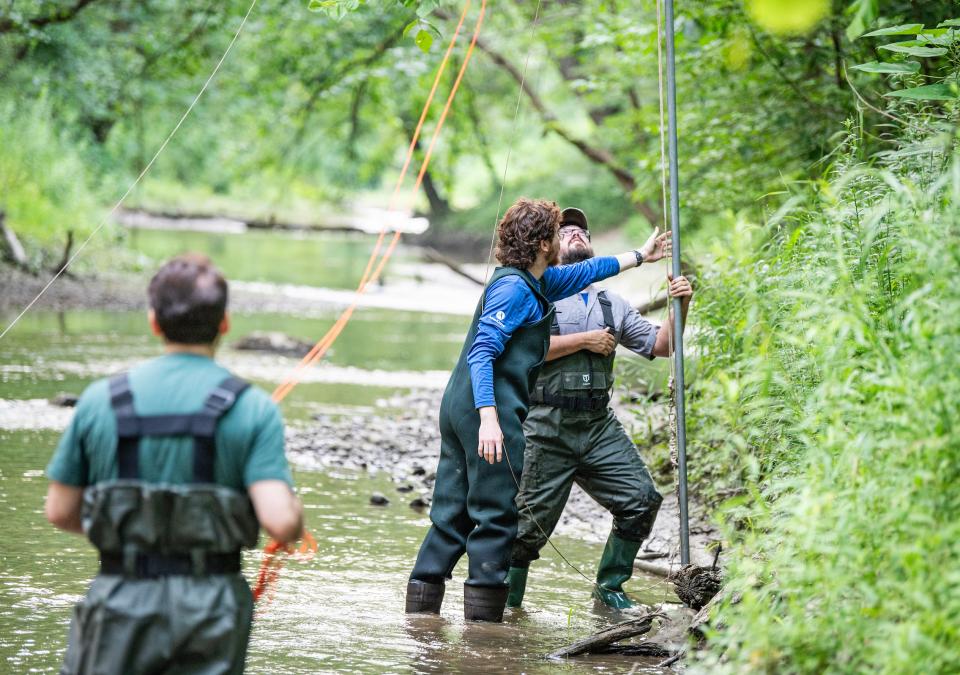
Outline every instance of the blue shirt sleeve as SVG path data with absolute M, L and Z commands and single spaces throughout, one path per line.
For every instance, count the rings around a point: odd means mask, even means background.
M 539 318 L 539 303 L 525 282 L 518 276 L 506 276 L 496 281 L 487 289 L 483 312 L 480 317 L 477 332 L 468 354 L 467 361 L 470 368 L 472 389 L 476 408 L 495 405 L 493 382 L 493 361 L 504 351 L 505 345 L 514 331 L 523 324 Z
M 576 264 L 547 267 L 542 279 L 545 298 L 552 302 L 568 297 L 592 284 L 620 273 L 620 266 L 618 260 L 611 256 L 592 258 Z

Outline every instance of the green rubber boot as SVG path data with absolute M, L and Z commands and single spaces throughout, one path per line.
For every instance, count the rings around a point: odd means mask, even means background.
M 594 597 L 608 606 L 617 609 L 625 609 L 635 606 L 634 602 L 627 597 L 622 588 L 623 583 L 631 578 L 633 571 L 633 563 L 642 542 L 635 542 L 622 539 L 611 533 L 605 546 L 598 569 L 597 578 L 597 585 L 593 592 Z
M 524 596 L 529 568 L 519 567 L 510 567 L 508 572 L 507 581 L 509 585 L 509 592 L 506 603 L 508 607 L 515 608 L 520 607 Z

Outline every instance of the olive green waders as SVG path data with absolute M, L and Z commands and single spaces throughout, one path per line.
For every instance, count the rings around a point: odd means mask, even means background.
M 506 578 L 509 565 L 511 545 L 517 532 L 516 482 L 510 467 L 519 481 L 523 466 L 525 441 L 522 426 L 529 407 L 529 396 L 548 349 L 553 307 L 542 294 L 540 284 L 529 272 L 502 266 L 492 276 L 490 284 L 507 275 L 518 275 L 524 279 L 542 305 L 544 317 L 534 324 L 522 326 L 513 333 L 493 367 L 494 393 L 508 460 L 491 464 L 478 455 L 479 414 L 475 407 L 467 357 L 477 332 L 482 309 L 482 298 L 475 314 L 459 360 L 446 387 L 440 409 L 441 450 L 430 517 L 432 525 L 421 546 L 407 589 L 407 612 L 439 612 L 443 594 L 443 584 L 464 552 L 468 554 L 469 562 L 465 593 L 465 614 L 468 619 L 501 621 L 507 591 Z
M 530 562 L 537 559 L 560 518 L 574 482 L 614 516 L 613 525 L 598 570 L 595 597 L 618 609 L 632 604 L 623 593 L 622 584 L 632 576 L 634 559 L 644 539 L 649 536 L 662 500 L 636 448 L 609 406 L 609 392 L 613 382 L 613 354 L 606 357 L 583 350 L 547 363 L 543 368 L 532 398 L 534 404 L 524 424 L 526 437 L 525 468 L 517 501 L 520 512 L 520 522 L 511 557 L 509 606 L 520 606 Z M 607 328 L 614 329 L 609 302 L 602 291 L 598 295 Z
M 240 548 L 256 546 L 259 526 L 248 496 L 235 490 L 213 484 L 214 437 L 217 421 L 231 406 L 247 383 L 230 377 L 209 395 L 202 411 L 194 415 L 136 416 L 128 380 L 123 374 L 111 380 L 111 400 L 118 424 L 118 479 L 93 486 L 85 490 L 82 514 L 83 529 L 100 552 L 101 568 L 84 599 L 77 606 L 71 623 L 63 673 L 132 675 L 142 673 L 242 673 L 252 617 L 252 594 L 240 571 Z M 194 483 L 187 485 L 153 484 L 139 480 L 138 457 L 141 436 L 185 435 L 194 437 Z

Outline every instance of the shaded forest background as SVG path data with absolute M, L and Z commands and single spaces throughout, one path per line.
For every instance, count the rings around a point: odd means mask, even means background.
M 682 228 L 698 269 L 691 347 L 698 360 L 688 419 L 693 493 L 713 510 L 726 538 L 727 587 L 713 610 L 709 640 L 692 665 L 703 672 L 959 672 L 960 516 L 958 418 L 960 399 L 960 160 L 956 151 L 960 13 L 951 1 L 708 0 L 676 3 Z M 458 8 L 454 3 L 341 0 L 283 3 L 264 1 L 206 97 L 130 202 L 140 207 L 320 222 L 329 214 L 361 204 L 385 204 Z M 635 237 L 661 222 L 655 3 L 557 0 L 540 5 L 530 2 L 494 3 L 415 210 L 430 216 L 434 238 L 474 232 L 490 236 L 507 153 L 512 154 L 504 201 L 524 193 L 587 209 L 595 230 L 622 228 Z M 170 0 L 0 0 L 0 205 L 38 270 L 60 257 L 68 231 L 85 236 L 152 154 L 210 72 L 248 6 L 246 2 L 177 3 Z M 667 465 L 663 439 L 650 439 L 655 462 Z M 123 247 L 123 230 L 110 227 L 107 246 Z M 530 58 L 516 126 L 513 121 L 526 58 Z

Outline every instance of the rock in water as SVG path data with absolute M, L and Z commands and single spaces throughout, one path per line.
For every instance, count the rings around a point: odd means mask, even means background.
M 389 499 L 385 496 L 378 492 L 376 492 L 371 495 L 370 500 L 370 505 L 381 506 L 385 506 L 389 504 Z
M 68 393 L 62 392 L 49 399 L 50 404 L 59 407 L 75 407 L 78 401 L 78 396 Z
M 244 337 L 234 344 L 234 348 L 239 350 L 260 351 L 291 356 L 303 357 L 314 347 L 311 343 L 292 337 L 280 332 L 255 332 Z
M 421 511 L 429 507 L 430 503 L 429 498 L 419 497 L 415 497 L 408 505 L 415 510 Z
M 722 574 L 715 568 L 705 567 L 689 564 L 672 574 L 670 579 L 674 584 L 676 594 L 683 603 L 695 610 L 701 610 L 718 593 L 722 586 Z

